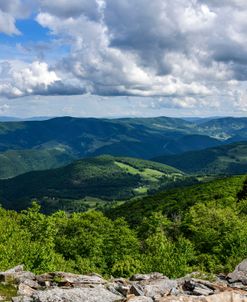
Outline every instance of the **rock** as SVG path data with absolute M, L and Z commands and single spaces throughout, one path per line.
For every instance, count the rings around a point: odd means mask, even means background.
M 24 265 L 19 265 L 6 271 L 4 272 L 7 273 L 17 273 L 24 272 Z
M 140 297 L 132 297 L 126 301 L 130 302 L 153 302 L 153 300 L 151 298 L 142 296 L 138 296 Z
M 144 296 L 144 294 L 143 287 L 139 284 L 133 284 L 130 289 L 130 294 L 134 294 L 136 296 Z
M 137 274 L 133 275 L 130 279 L 132 281 L 140 281 L 148 280 L 163 279 L 161 278 L 169 279 L 162 274 L 155 272 L 157 273 L 145 274 Z
M 0 282 L 2 282 L 18 284 L 22 283 L 23 281 L 28 279 L 33 280 L 35 279 L 35 275 L 33 273 L 29 272 L 22 271 L 16 272 L 10 272 L 10 270 L 6 272 L 1 272 L 0 275 Z
M 192 297 L 188 296 L 172 297 L 170 297 L 172 296 L 163 298 L 158 302 L 247 302 L 247 297 L 236 293 L 230 292 L 223 292 L 225 293 L 216 294 L 211 296 L 205 297 Z
M 236 289 L 239 289 L 247 291 L 247 286 L 245 285 L 241 282 L 233 282 L 235 283 L 231 283 L 230 282 L 229 287 Z
M 96 274 L 88 275 L 79 275 L 70 273 L 58 272 L 54 272 L 56 273 L 43 274 L 36 277 L 40 285 L 45 286 L 46 286 L 46 282 L 55 283 L 56 283 L 60 286 L 71 286 L 75 287 L 84 285 L 97 284 L 105 284 L 108 282 L 105 280 L 100 276 Z
M 120 293 L 125 297 L 127 297 L 128 294 L 130 289 L 129 286 L 121 285 L 123 284 L 118 284 L 118 287 L 117 285 L 116 290 Z
M 140 284 L 144 287 L 143 288 L 144 295 L 151 298 L 156 296 L 159 295 L 159 296 L 168 295 L 169 293 L 172 289 L 177 287 L 177 281 L 173 280 L 165 279 L 160 279 L 158 280 L 153 280 Z
M 192 295 L 199 295 L 197 296 L 203 295 L 205 296 L 212 295 L 214 292 L 213 286 L 209 282 L 200 280 L 197 281 L 192 279 L 184 282 L 183 287 L 183 288 L 187 293 L 187 291 Z
M 106 289 L 102 286 L 97 286 L 94 288 L 76 288 L 68 289 L 56 288 L 48 290 L 43 291 L 39 291 L 34 294 L 32 301 L 39 302 L 83 302 L 81 301 L 90 302 L 119 302 L 124 301 L 122 297 L 115 295 Z
M 116 284 L 108 284 L 106 287 L 109 291 L 116 295 L 118 295 L 122 297 L 125 297 L 116 289 L 118 289 L 118 285 Z
M 24 280 L 21 284 L 23 284 L 29 286 L 31 288 L 35 289 L 39 289 L 41 287 L 38 283 L 37 281 L 29 279 Z
M 247 285 L 247 259 L 246 259 L 243 261 L 238 265 L 237 266 L 233 272 L 228 274 L 227 277 L 228 282 L 233 283 L 241 281 L 244 285 Z
M 33 302 L 33 299 L 30 297 L 20 296 L 18 297 L 14 297 L 12 298 L 12 302 Z
M 18 290 L 17 294 L 19 295 L 31 297 L 36 291 L 37 290 L 35 290 L 29 286 L 23 283 L 21 283 L 18 288 Z

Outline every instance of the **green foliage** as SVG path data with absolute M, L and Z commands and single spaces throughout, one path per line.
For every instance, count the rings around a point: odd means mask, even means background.
M 31 172 L 18 176 L 14 178 L 0 181 L 0 197 L 2 197 L 3 205 L 10 209 L 21 210 L 28 207 L 33 199 L 39 200 L 42 205 L 43 210 L 48 213 L 63 209 L 69 212 L 78 211 L 85 211 L 91 206 L 83 200 L 90 198 L 111 202 L 115 200 L 126 200 L 143 194 L 137 190 L 141 187 L 145 187 L 147 192 L 149 190 L 157 191 L 166 186 L 173 185 L 177 182 L 183 181 L 186 177 L 183 173 L 171 167 L 165 165 L 142 160 L 127 158 L 107 156 L 102 156 L 94 158 L 89 158 L 77 161 L 65 167 L 51 170 Z
M 240 142 L 232 144 L 219 146 L 198 151 L 192 151 L 180 154 L 174 155 L 167 155 L 158 157 L 152 160 L 162 163 L 175 167 L 187 173 L 197 174 L 204 175 L 237 175 L 243 174 L 247 172 L 247 142 Z
M 121 216 L 113 220 L 105 216 L 102 212 L 92 211 L 69 214 L 61 210 L 51 215 L 45 215 L 40 212 L 40 207 L 37 203 L 33 203 L 32 207 L 19 213 L 0 208 L 0 271 L 22 263 L 29 269 L 37 273 L 60 270 L 81 273 L 87 273 L 94 272 L 102 274 L 106 277 L 113 275 L 127 277 L 138 272 L 146 273 L 154 271 L 160 272 L 170 277 L 178 277 L 194 271 L 214 273 L 231 271 L 237 263 L 246 258 L 247 246 L 246 199 L 239 200 L 238 196 L 245 196 L 246 185 L 244 177 L 234 177 L 188 188 L 174 190 L 137 201 L 133 201 L 115 208 L 111 214 L 120 216 L 124 213 L 131 223 L 131 227 Z M 136 220 L 132 220 L 134 216 L 138 216 Z M 126 212 L 122 212 L 123 207 Z
M 0 286 L 0 297 L 4 298 L 0 300 L 3 302 L 11 301 L 11 298 L 16 296 L 17 294 L 17 288 L 13 285 L 9 284 L 5 284 L 1 283 Z
M 76 157 L 73 153 L 68 147 L 58 144 L 57 146 L 25 150 L 9 150 L 5 152 L 0 153 L 0 179 L 5 179 L 13 177 L 31 171 L 51 169 L 66 165 L 73 161 Z

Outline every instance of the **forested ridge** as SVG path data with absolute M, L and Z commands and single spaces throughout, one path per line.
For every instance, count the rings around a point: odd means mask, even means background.
M 0 270 L 5 270 L 18 264 L 23 263 L 27 269 L 37 273 L 57 270 L 81 273 L 97 272 L 106 276 L 129 276 L 135 273 L 158 271 L 170 277 L 178 277 L 192 271 L 225 272 L 232 270 L 235 265 L 246 257 L 247 247 L 247 203 L 245 191 L 246 187 L 246 176 L 224 179 L 183 189 L 176 189 L 134 202 L 127 203 L 104 214 L 96 211 L 69 214 L 61 210 L 51 215 L 45 215 L 40 212 L 40 206 L 35 203 L 30 208 L 19 213 L 0 208 Z M 124 206 L 130 211 L 121 211 Z M 135 214 L 137 219 L 133 220 Z

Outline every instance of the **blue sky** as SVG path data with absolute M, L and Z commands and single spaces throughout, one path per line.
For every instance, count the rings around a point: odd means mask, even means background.
M 247 108 L 247 2 L 243 0 L 214 1 L 210 0 L 130 0 L 55 0 L 11 0 L 0 2 L 0 115 L 25 116 L 63 115 L 84 116 L 154 116 L 158 115 L 181 116 L 204 116 L 227 115 L 246 116 Z

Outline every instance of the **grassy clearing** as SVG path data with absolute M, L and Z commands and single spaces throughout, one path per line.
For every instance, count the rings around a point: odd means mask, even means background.
M 148 168 L 147 168 L 143 170 L 139 170 L 127 164 L 121 162 L 115 161 L 115 164 L 119 167 L 126 171 L 126 172 L 130 173 L 134 175 L 139 175 L 145 179 L 151 181 L 156 182 L 165 174 L 162 172 L 154 169 Z M 142 191 L 144 190 L 142 189 L 140 190 Z M 139 189 L 137 189 L 138 190 L 139 192 Z
M 115 161 L 114 163 L 119 167 L 127 172 L 132 174 L 134 175 L 138 174 L 142 174 L 143 173 L 139 170 L 127 164 L 125 164 L 121 162 Z

